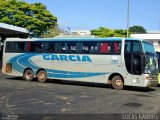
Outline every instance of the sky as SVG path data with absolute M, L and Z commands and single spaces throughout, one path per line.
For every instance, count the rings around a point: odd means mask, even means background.
M 98 28 L 102 26 L 102 27 L 106 27 L 112 29 L 127 29 L 127 12 L 128 0 L 24 0 L 27 2 L 31 3 L 40 2 L 46 5 L 47 9 L 54 15 L 58 18 L 58 24 L 61 28 L 65 29 L 69 27 L 73 30 L 89 30 Z M 130 2 L 130 26 L 136 25 L 140 25 L 144 27 L 148 31 L 160 31 L 160 0 L 129 0 Z

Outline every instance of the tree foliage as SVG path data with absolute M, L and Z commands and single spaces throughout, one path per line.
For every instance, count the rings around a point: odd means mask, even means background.
M 54 26 L 56 27 L 53 27 L 49 29 L 44 33 L 41 35 L 41 37 L 46 38 L 51 38 L 57 36 L 62 32 L 58 27 L 59 26 Z
M 129 28 L 129 32 L 133 34 L 138 34 L 147 33 L 145 28 L 142 26 L 133 26 Z
M 122 29 L 114 29 L 114 30 L 107 28 L 103 27 L 99 27 L 101 28 L 91 30 L 91 34 L 99 37 L 126 37 L 127 31 Z
M 47 10 L 46 6 L 41 3 L 38 3 L 30 4 L 24 1 L 16 0 L 0 0 L 0 22 L 1 22 L 26 28 L 34 35 L 32 36 L 40 36 L 44 33 L 49 29 L 55 28 L 56 25 L 57 27 L 57 18 L 53 15 Z
M 114 32 L 114 36 L 117 37 L 126 37 L 127 35 L 127 30 L 119 29 L 115 29 Z
M 113 31 L 109 29 L 104 27 L 100 27 L 100 28 L 92 30 L 91 29 L 91 34 L 99 37 L 106 37 L 113 36 L 114 35 Z

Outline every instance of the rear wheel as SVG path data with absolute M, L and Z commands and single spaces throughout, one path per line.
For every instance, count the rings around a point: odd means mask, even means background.
M 38 81 L 42 83 L 45 83 L 47 80 L 47 73 L 43 70 L 42 70 L 38 72 L 37 77 Z
M 33 71 L 30 69 L 29 69 L 25 71 L 23 76 L 26 81 L 32 81 L 34 77 Z
M 118 76 L 114 76 L 112 79 L 112 87 L 117 90 L 123 90 L 124 88 L 124 83 L 122 77 L 121 77 L 117 75 Z

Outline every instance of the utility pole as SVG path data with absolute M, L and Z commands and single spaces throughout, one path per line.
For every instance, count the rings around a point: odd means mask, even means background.
M 130 24 L 129 26 L 130 22 L 130 0 L 128 0 L 127 15 L 127 39 L 129 36 L 129 28 Z
M 160 30 L 160 19 L 159 21 L 159 32 Z

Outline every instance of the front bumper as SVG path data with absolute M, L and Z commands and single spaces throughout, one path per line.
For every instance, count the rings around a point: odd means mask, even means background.
M 158 83 L 158 80 L 151 80 L 149 81 L 148 82 L 148 86 L 151 87 L 157 87 Z

